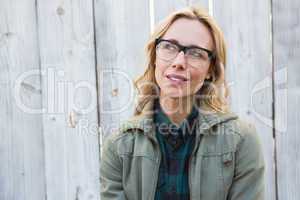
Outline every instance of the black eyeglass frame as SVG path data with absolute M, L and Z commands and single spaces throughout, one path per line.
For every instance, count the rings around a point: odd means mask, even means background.
M 194 46 L 184 46 L 174 42 L 170 40 L 160 38 L 156 38 L 158 39 L 155 39 L 155 49 L 159 43 L 165 41 L 165 42 L 169 42 L 175 45 L 179 48 L 179 49 L 178 53 L 179 52 L 183 51 L 184 53 L 185 54 L 188 49 L 194 49 L 194 48 L 203 50 L 208 53 L 208 56 L 210 60 L 214 59 L 215 58 L 215 54 L 214 52 L 202 47 Z

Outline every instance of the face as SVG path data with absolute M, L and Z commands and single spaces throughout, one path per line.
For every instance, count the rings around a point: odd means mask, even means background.
M 160 89 L 160 97 L 165 96 L 177 98 L 182 97 L 189 96 L 195 94 L 202 86 L 205 78 L 210 78 L 208 72 L 210 64 L 210 60 L 203 60 L 200 65 L 190 65 L 190 58 L 181 50 L 174 59 L 173 57 L 171 60 L 162 59 L 157 53 L 155 64 L 155 77 L 157 82 Z M 162 37 L 162 39 L 169 40 L 177 44 L 184 46 L 195 46 L 204 48 L 208 50 L 212 51 L 213 47 L 213 40 L 211 35 L 207 27 L 197 20 L 193 20 L 184 18 L 180 18 L 173 22 L 173 23 Z

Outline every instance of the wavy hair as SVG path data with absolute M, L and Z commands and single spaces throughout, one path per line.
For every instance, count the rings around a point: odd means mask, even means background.
M 229 95 L 229 90 L 225 78 L 226 54 L 226 46 L 223 34 L 220 28 L 212 17 L 203 8 L 190 6 L 172 13 L 156 26 L 147 43 L 145 48 L 146 52 L 146 69 L 144 73 L 134 81 L 135 86 L 138 92 L 138 96 L 137 103 L 134 114 L 136 115 L 140 114 L 143 109 L 145 104 L 154 97 L 157 97 L 158 93 L 157 89 L 158 85 L 155 79 L 155 61 L 156 57 L 155 46 L 155 39 L 162 37 L 167 31 L 174 21 L 180 18 L 185 18 L 199 21 L 207 27 L 210 32 L 213 39 L 214 46 L 213 51 L 215 55 L 210 64 L 208 72 L 210 74 L 210 78 L 205 80 L 202 86 L 196 94 L 197 96 L 196 101 L 197 105 L 205 110 L 224 113 L 229 112 L 229 107 L 227 102 L 227 98 Z

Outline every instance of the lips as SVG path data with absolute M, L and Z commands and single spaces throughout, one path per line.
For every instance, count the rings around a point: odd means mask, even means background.
M 169 74 L 165 76 L 167 77 L 167 78 L 172 81 L 176 81 L 185 82 L 189 80 L 185 77 L 181 75 L 175 74 Z

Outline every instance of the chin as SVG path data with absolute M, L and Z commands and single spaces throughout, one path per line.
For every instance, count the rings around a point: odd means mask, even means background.
M 178 90 L 176 90 L 168 88 L 169 89 L 164 90 L 163 92 L 163 96 L 165 96 L 173 98 L 180 98 L 185 97 L 190 95 L 191 94 L 186 94 L 186 92 Z

